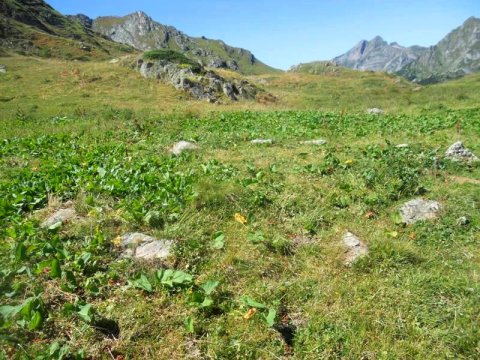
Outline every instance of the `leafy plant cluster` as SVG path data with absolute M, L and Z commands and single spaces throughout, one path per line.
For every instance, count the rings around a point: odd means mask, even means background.
M 66 136 L 45 136 L 26 140 L 6 142 L 0 148 L 0 155 L 5 156 L 13 154 L 42 160 L 41 165 L 35 168 L 27 167 L 15 170 L 15 176 L 5 181 L 0 181 L 0 193 L 5 194 L 0 201 L 0 224 L 4 228 L 13 217 L 20 219 L 23 213 L 44 207 L 49 194 L 53 194 L 64 199 L 74 198 L 80 191 L 86 192 L 94 204 L 93 198 L 97 196 L 107 196 L 118 200 L 118 206 L 125 209 L 134 221 L 141 223 L 149 211 L 156 210 L 167 220 L 175 218 L 185 204 L 194 196 L 193 187 L 194 172 L 192 170 L 184 172 L 176 171 L 179 159 L 166 157 L 160 158 L 153 155 L 139 157 L 127 156 L 128 151 L 125 145 L 101 145 L 94 147 L 80 145 L 79 140 Z

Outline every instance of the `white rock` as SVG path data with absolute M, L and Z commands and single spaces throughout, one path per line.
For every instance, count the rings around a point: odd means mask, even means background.
M 65 209 L 60 209 L 58 210 L 46 219 L 41 225 L 44 228 L 48 228 L 55 225 L 59 223 L 63 224 L 72 220 L 76 218 L 77 216 L 76 212 L 74 209 L 70 208 L 63 208 Z
M 192 151 L 197 150 L 201 147 L 193 143 L 186 141 L 180 141 L 173 145 L 173 146 L 170 150 L 171 153 L 177 156 L 181 154 L 182 152 L 187 151 Z
M 318 140 L 313 140 L 303 141 L 300 143 L 307 145 L 323 145 L 327 143 L 327 141 L 323 139 L 316 139 Z
M 371 109 L 367 109 L 367 113 L 373 115 L 377 115 L 384 114 L 384 110 L 377 108 L 369 108 Z
M 115 64 L 119 62 L 120 60 L 117 58 L 113 59 L 108 62 L 111 64 Z
M 479 160 L 479 158 L 468 149 L 467 149 L 461 141 L 458 141 L 449 147 L 445 154 L 446 157 L 451 160 L 456 161 L 468 161 L 470 162 Z
M 142 260 L 162 259 L 167 258 L 170 254 L 171 248 L 173 244 L 172 240 L 159 239 L 140 233 L 127 233 L 121 237 L 121 245 L 124 250 L 123 255 L 128 257 L 132 257 L 136 259 Z
M 271 139 L 255 139 L 250 142 L 252 144 L 258 145 L 259 144 L 272 144 L 273 142 L 273 140 Z
M 6 67 L 4 65 L 0 65 L 0 73 L 6 73 L 7 71 L 6 72 Z
M 399 144 L 394 147 L 398 148 L 407 148 L 411 145 L 405 143 L 403 144 Z
M 346 248 L 344 264 L 350 266 L 359 258 L 364 256 L 368 254 L 368 246 L 364 243 L 356 236 L 352 233 L 348 231 L 343 237 L 343 244 Z
M 419 198 L 410 201 L 404 204 L 400 209 L 400 213 L 402 220 L 405 224 L 412 224 L 418 221 L 434 219 L 438 217 L 439 212 L 441 209 L 441 204 L 436 201 L 426 200 Z

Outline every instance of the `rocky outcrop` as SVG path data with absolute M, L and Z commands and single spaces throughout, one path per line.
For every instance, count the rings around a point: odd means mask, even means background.
M 145 13 L 140 11 L 123 17 L 99 17 L 93 21 L 93 30 L 109 38 L 114 41 L 132 46 L 137 49 L 145 51 L 159 49 L 167 49 L 179 51 L 191 59 L 199 61 L 205 67 L 228 69 L 246 74 L 271 72 L 276 70 L 258 61 L 250 51 L 226 45 L 223 41 L 208 39 L 204 37 L 198 38 L 191 37 L 171 26 L 166 26 L 155 21 Z
M 91 29 L 93 25 L 93 19 L 92 19 L 87 16 L 83 14 L 79 14 L 75 15 L 67 15 L 67 19 L 68 18 L 71 20 L 77 21 L 81 23 L 85 28 Z
M 241 99 L 255 99 L 258 89 L 246 80 L 234 80 L 230 81 L 220 76 L 214 72 L 198 66 L 192 66 L 185 64 L 179 64 L 163 60 L 146 60 L 142 58 L 136 62 L 136 68 L 145 78 L 160 79 L 172 85 L 177 89 L 185 91 L 195 98 L 212 102 L 216 102 L 222 98 L 227 98 L 233 101 Z

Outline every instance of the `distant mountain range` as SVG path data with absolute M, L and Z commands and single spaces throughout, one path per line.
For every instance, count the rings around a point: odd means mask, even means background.
M 438 82 L 459 77 L 480 70 L 480 19 L 472 17 L 465 21 L 463 25 L 452 31 L 436 45 L 428 48 L 419 46 L 404 47 L 396 43 L 389 43 L 378 36 L 369 41 L 363 40 L 346 53 L 337 57 L 331 61 L 340 66 L 357 70 L 382 71 L 399 74 L 410 80 L 425 84 Z M 294 66 L 292 70 L 300 72 L 312 71 L 313 66 L 323 62 L 313 62 Z
M 65 16 L 55 10 L 42 0 L 0 0 L 0 54 L 14 51 L 29 55 L 82 60 L 107 58 L 137 51 L 160 49 L 174 50 L 206 67 L 228 69 L 247 75 L 267 73 L 279 71 L 259 61 L 250 51 L 230 46 L 220 40 L 192 37 L 171 26 L 162 25 L 143 12 L 136 12 L 123 17 L 100 17 L 94 20 L 83 14 Z M 346 53 L 333 59 L 332 63 L 342 67 L 360 70 L 383 71 L 400 75 L 410 80 L 425 84 L 456 78 L 472 72 L 480 71 L 480 19 L 471 17 L 461 26 L 451 32 L 436 45 L 428 48 L 418 46 L 404 47 L 396 43 L 389 43 L 378 36 L 369 41 L 363 40 Z M 330 62 L 314 62 L 295 66 L 291 70 L 299 72 L 337 72 Z

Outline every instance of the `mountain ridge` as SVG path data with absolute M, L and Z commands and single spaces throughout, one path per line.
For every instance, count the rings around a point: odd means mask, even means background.
M 192 59 L 199 61 L 203 67 L 222 68 L 240 72 L 247 75 L 279 71 L 259 61 L 249 50 L 227 45 L 224 41 L 209 39 L 205 37 L 192 37 L 172 26 L 164 25 L 154 20 L 143 11 L 138 11 L 122 17 L 114 16 L 104 16 L 93 19 L 92 29 L 114 41 L 131 46 L 142 51 L 161 49 L 167 49 L 180 52 Z

